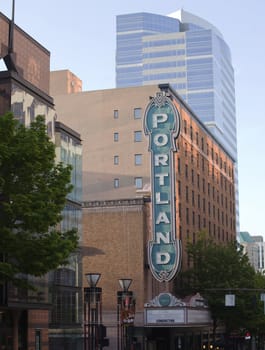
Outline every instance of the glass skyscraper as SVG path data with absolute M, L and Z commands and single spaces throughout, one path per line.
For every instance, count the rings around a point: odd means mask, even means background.
M 138 13 L 121 15 L 117 16 L 116 31 L 116 87 L 123 87 L 165 83 L 169 83 L 188 104 L 195 113 L 223 146 L 231 155 L 237 164 L 237 139 L 235 101 L 234 75 L 229 48 L 218 29 L 203 19 L 181 9 L 168 16 L 146 13 Z M 237 229 L 239 233 L 238 193 L 236 190 Z M 237 166 L 235 166 L 235 183 L 237 189 Z

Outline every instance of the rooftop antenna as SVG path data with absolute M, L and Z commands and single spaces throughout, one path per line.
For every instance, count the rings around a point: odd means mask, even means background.
M 10 21 L 9 19 L 9 29 L 8 48 L 8 52 L 6 56 L 4 57 L 4 61 L 8 70 L 8 71 L 12 71 L 18 73 L 15 62 L 13 48 L 14 30 L 14 24 L 15 6 L 15 0 L 12 0 L 12 17 Z

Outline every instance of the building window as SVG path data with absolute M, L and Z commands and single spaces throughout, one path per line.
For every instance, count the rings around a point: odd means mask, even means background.
M 114 165 L 118 165 L 119 163 L 119 157 L 120 156 L 116 155 L 114 157 Z
M 203 210 L 204 214 L 206 210 L 206 202 L 204 197 L 203 199 Z
M 187 185 L 186 187 L 186 200 L 188 203 L 189 199 L 189 189 Z
M 135 165 L 142 165 L 142 154 L 135 154 Z
M 118 119 L 119 115 L 118 110 L 114 110 L 114 115 L 113 113 L 114 119 Z
M 141 119 L 142 115 L 142 109 L 140 108 L 135 108 L 134 111 L 134 119 Z
M 52 122 L 50 122 L 52 121 L 48 122 L 47 127 L 47 135 L 51 138 L 53 134 L 52 126 Z
M 186 208 L 186 223 L 189 224 L 189 208 Z
M 197 174 L 197 186 L 199 190 L 200 188 L 200 176 L 201 175 Z
M 191 125 L 190 127 L 190 137 L 192 141 L 193 139 L 193 129 Z
M 188 180 L 188 166 L 189 165 L 185 164 L 185 176 Z
M 181 183 L 182 182 L 178 181 L 178 194 L 180 198 L 181 196 Z
M 119 134 L 120 133 L 116 132 L 114 134 L 114 142 L 118 142 L 119 140 Z
M 142 131 L 135 131 L 134 134 L 134 142 L 141 142 L 142 140 Z
M 136 177 L 135 180 L 135 186 L 137 189 L 141 189 L 143 186 L 143 182 L 142 177 Z
M 180 159 L 179 157 L 177 161 L 178 163 L 178 172 L 180 175 L 181 171 L 181 164 Z
M 188 121 L 184 120 L 184 132 L 186 135 L 187 131 L 187 122 Z
M 119 188 L 119 180 L 120 179 L 116 178 L 114 180 L 114 188 Z
M 35 330 L 35 350 L 41 350 L 41 330 Z
M 202 136 L 201 141 L 201 148 L 204 153 L 204 139 Z

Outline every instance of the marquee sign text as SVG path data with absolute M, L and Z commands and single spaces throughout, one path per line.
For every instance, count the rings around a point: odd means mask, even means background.
M 144 124 L 145 134 L 149 136 L 149 150 L 151 153 L 151 177 L 152 199 L 152 239 L 149 243 L 148 254 L 150 268 L 154 277 L 160 282 L 169 281 L 175 276 L 180 267 L 181 255 L 181 247 L 180 240 L 176 238 L 175 207 L 175 190 L 174 153 L 176 150 L 176 140 L 179 135 L 180 129 L 180 120 L 179 113 L 170 99 L 166 96 L 164 92 L 159 92 L 150 102 L 145 112 Z

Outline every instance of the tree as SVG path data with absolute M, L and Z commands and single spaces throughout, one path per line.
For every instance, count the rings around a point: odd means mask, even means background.
M 44 117 L 38 116 L 34 122 L 28 128 L 18 122 L 10 112 L 0 118 L 0 282 L 11 281 L 17 285 L 20 281 L 21 274 L 27 274 L 35 276 L 41 276 L 63 264 L 67 263 L 67 258 L 77 248 L 78 236 L 75 228 L 66 232 L 60 232 L 57 225 L 61 220 L 61 212 L 66 202 L 66 197 L 72 188 L 70 183 L 71 167 L 61 163 L 56 163 L 55 156 L 55 146 L 47 135 Z
M 264 325 L 265 320 L 262 303 L 260 301 L 260 290 L 265 289 L 265 277 L 257 273 L 251 265 L 247 256 L 237 242 L 231 242 L 226 245 L 221 245 L 216 243 L 207 236 L 206 233 L 201 232 L 197 241 L 194 245 L 190 241 L 187 245 L 187 252 L 191 263 L 191 267 L 180 275 L 183 281 L 183 285 L 186 293 L 199 292 L 208 302 L 211 312 L 215 329 L 219 322 L 225 324 L 228 333 L 234 330 L 243 329 L 247 329 L 255 332 Z M 236 303 L 235 307 L 225 307 L 225 294 L 231 294 L 236 295 Z

